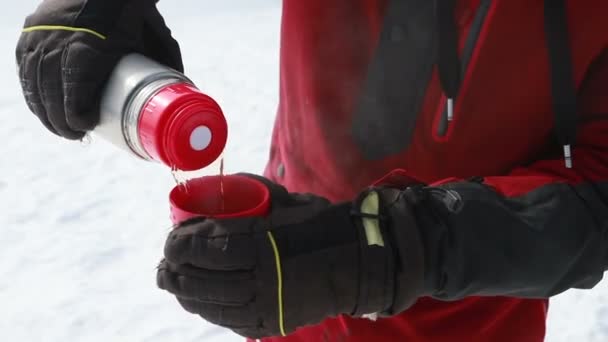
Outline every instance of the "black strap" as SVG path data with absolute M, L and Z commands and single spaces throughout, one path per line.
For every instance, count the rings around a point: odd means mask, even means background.
M 366 160 L 379 160 L 402 152 L 408 147 L 414 134 L 418 116 L 422 108 L 426 90 L 431 79 L 435 62 L 436 46 L 436 29 L 434 1 L 424 0 L 389 0 L 385 13 L 377 47 L 369 64 L 366 78 L 361 87 L 361 92 L 356 102 L 352 120 L 352 137 Z
M 436 9 L 436 16 L 438 32 L 438 63 L 439 76 L 442 87 L 447 97 L 451 99 L 455 99 L 459 90 L 461 74 L 460 73 L 461 66 L 458 51 L 458 34 L 454 19 L 456 0 L 440 0 L 435 3 Z
M 565 0 L 545 0 L 544 5 L 545 32 L 549 58 L 552 99 L 553 107 L 555 118 L 555 134 L 558 141 L 562 146 L 574 145 L 576 138 L 577 110 L 575 85 L 573 77 L 573 71 L 568 31 Z

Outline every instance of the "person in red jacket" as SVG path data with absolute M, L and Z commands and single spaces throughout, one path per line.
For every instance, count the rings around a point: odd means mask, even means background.
M 186 310 L 246 337 L 272 342 L 321 341 L 543 341 L 549 297 L 571 288 L 593 288 L 608 266 L 608 41 L 608 2 L 600 0 L 308 0 L 283 2 L 280 98 L 268 164 L 263 179 L 272 193 L 272 209 L 267 218 L 223 219 L 197 218 L 182 223 L 169 234 L 157 275 L 158 286 L 172 293 Z M 97 125 L 99 92 L 119 57 L 137 51 L 183 72 L 179 48 L 156 8 L 156 0 L 46 0 L 28 17 L 16 53 L 24 95 L 29 107 L 52 132 L 69 139 L 79 139 Z

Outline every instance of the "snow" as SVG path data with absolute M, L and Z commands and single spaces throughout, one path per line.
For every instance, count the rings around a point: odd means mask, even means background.
M 6 140 L 1 148 L 0 179 L 0 332 L 3 341 L 244 341 L 238 335 L 206 323 L 198 317 L 185 312 L 169 294 L 157 289 L 155 283 L 155 267 L 161 256 L 165 237 L 170 228 L 167 194 L 175 183 L 170 173 L 161 165 L 138 160 L 102 141 L 76 143 L 59 139 L 47 132 L 33 115 L 29 113 L 21 96 L 14 65 L 14 46 L 25 15 L 31 12 L 38 0 L 22 0 L 5 7 L 0 27 L 0 41 L 4 42 L 0 63 L 3 86 L 0 95 L 0 136 Z M 225 154 L 227 173 L 245 171 L 260 173 L 265 163 L 278 93 L 278 47 L 280 11 L 280 0 L 249 1 L 245 0 L 182 0 L 178 2 L 160 1 L 161 8 L 176 37 L 181 41 L 187 73 L 200 87 L 220 103 L 229 121 L 230 137 Z M 608 282 L 604 282 L 591 291 L 570 291 L 553 299 L 551 306 L 547 341 L 608 341 Z M 218 165 L 212 165 L 204 173 L 217 173 Z

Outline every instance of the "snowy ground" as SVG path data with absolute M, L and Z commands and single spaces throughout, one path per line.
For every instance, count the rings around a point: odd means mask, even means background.
M 208 324 L 182 310 L 173 298 L 155 287 L 155 270 L 169 226 L 167 194 L 173 185 L 172 176 L 160 165 L 139 161 L 101 141 L 85 144 L 63 141 L 46 132 L 26 108 L 20 94 L 13 59 L 13 50 L 24 15 L 33 9 L 36 0 L 23 0 L 4 7 L 0 29 L 0 73 L 2 84 L 0 95 L 0 136 L 6 140 L 0 151 L 0 314 L 1 341 L 188 341 L 243 341 L 240 337 Z M 225 0 L 180 0 L 179 2 L 161 1 L 161 9 L 182 44 L 188 75 L 221 104 L 228 118 L 231 134 L 225 155 L 227 172 L 248 171 L 261 173 L 265 161 L 277 98 L 278 74 L 278 42 L 280 11 L 280 0 Z M 570 291 L 552 301 L 547 342 L 608 340 L 608 280 L 591 291 Z M 217 173 L 217 167 L 210 167 L 206 172 Z

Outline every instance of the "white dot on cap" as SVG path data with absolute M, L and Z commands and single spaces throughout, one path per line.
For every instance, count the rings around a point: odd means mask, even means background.
M 208 147 L 210 143 L 212 138 L 212 134 L 210 129 L 206 126 L 197 126 L 192 132 L 189 139 L 191 148 L 197 151 L 201 151 Z

